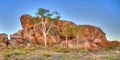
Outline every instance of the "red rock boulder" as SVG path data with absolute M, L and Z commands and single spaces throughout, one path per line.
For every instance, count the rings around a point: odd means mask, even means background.
M 4 50 L 3 49 L 7 48 L 8 43 L 9 39 L 8 41 L 8 35 L 4 33 L 2 34 L 0 34 L 0 50 Z
M 34 25 L 32 23 L 31 25 L 32 16 L 28 15 L 29 14 L 26 14 L 22 15 L 20 19 L 23 30 L 25 28 L 30 28 Z
M 0 43 L 8 43 L 8 35 L 4 33 L 2 34 L 0 34 Z

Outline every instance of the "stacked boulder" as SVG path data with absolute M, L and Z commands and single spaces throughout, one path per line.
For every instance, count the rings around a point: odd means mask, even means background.
M 8 35 L 4 33 L 0 34 L 0 51 L 6 48 L 7 48 L 8 42 Z
M 24 40 L 23 42 L 22 30 L 19 30 L 18 32 L 11 35 L 10 36 L 9 44 L 10 46 L 14 46 L 23 45 Z
M 19 46 L 23 45 L 21 46 L 25 45 L 23 46 L 27 45 L 32 44 L 44 45 L 43 35 L 38 26 L 34 25 L 30 23 L 30 20 L 32 20 L 32 16 L 31 16 L 27 14 L 26 14 L 22 16 L 21 17 L 21 23 L 23 30 L 20 30 L 14 34 L 11 34 L 10 37 L 10 42 L 9 40 L 10 45 L 21 45 Z M 51 35 L 47 35 L 47 44 L 51 45 L 57 43 L 57 41 L 55 41 L 59 38 L 55 38 L 58 36 L 55 37 Z
M 74 37 L 69 37 L 68 40 L 68 48 L 74 49 L 78 48 L 76 49 L 80 48 L 79 49 L 83 48 L 89 50 L 97 50 L 103 48 L 114 46 L 120 45 L 120 43 L 117 41 L 108 41 L 106 37 L 106 34 L 98 27 L 90 25 L 79 25 L 84 27 L 84 29 L 82 31 L 84 32 L 82 38 L 79 38 L 78 44 L 76 46 L 76 38 Z M 24 46 L 29 44 L 33 44 L 44 45 L 43 35 L 38 26 L 35 25 L 37 24 L 32 24 L 31 22 L 33 19 L 33 17 L 27 14 L 23 14 L 25 15 L 22 15 L 20 19 L 23 30 L 19 30 L 17 33 L 10 35 L 10 39 L 9 43 L 12 45 L 17 45 Z M 61 31 L 61 26 L 67 24 L 69 24 L 69 26 L 79 26 L 74 23 L 70 21 L 60 20 L 58 20 L 54 25 L 55 28 L 57 28 L 58 33 L 57 33 L 54 35 L 48 34 L 46 40 L 47 38 L 47 44 L 50 45 L 55 46 L 55 44 L 60 43 L 61 45 L 65 45 L 65 37 L 61 37 L 60 33 Z M 80 34 L 81 34 L 81 32 L 77 32 Z

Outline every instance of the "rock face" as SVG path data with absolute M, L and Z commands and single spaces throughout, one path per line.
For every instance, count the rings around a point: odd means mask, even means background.
M 84 29 L 80 32 L 79 33 L 83 32 L 83 36 L 80 36 L 83 38 L 80 38 L 78 42 L 80 44 L 77 44 L 83 48 L 90 50 L 95 50 L 107 48 L 107 47 L 120 46 L 120 42 L 116 41 L 108 41 L 105 34 L 99 27 L 88 25 L 80 25 L 84 27 Z M 71 48 L 75 48 L 76 47 L 76 43 L 73 43 L 77 41 L 73 40 L 72 41 L 71 40 L 69 44 L 68 42 L 68 46 Z M 69 45 L 70 43 L 70 47 Z M 78 46 L 77 48 L 79 48 Z M 72 47 L 72 45 L 73 45 L 73 46 Z
M 106 41 L 107 42 L 108 42 L 105 34 L 101 29 L 95 26 L 86 25 L 82 25 L 84 28 L 83 32 L 85 33 L 83 33 L 85 38 L 87 39 L 85 40 L 89 40 L 88 41 L 98 45 L 101 45 L 97 47 L 103 47 L 101 48 L 107 47 Z
M 32 26 L 31 22 L 29 21 L 32 20 L 32 16 L 28 15 L 29 14 L 25 14 L 23 15 L 22 15 L 20 19 L 23 30 L 25 28 L 31 28 Z
M 10 36 L 9 45 L 15 46 L 13 45 L 23 44 L 24 40 L 23 42 L 23 35 L 22 34 L 23 30 L 19 30 L 18 32 L 11 35 Z
M 2 34 L 0 34 L 0 50 L 2 50 L 6 48 L 7 48 L 8 42 L 8 35 L 4 33 Z
M 14 34 L 10 35 L 10 41 L 9 41 L 11 45 L 15 45 L 26 44 L 39 44 L 43 45 L 44 44 L 43 35 L 38 26 L 36 26 L 33 24 L 31 24 L 32 18 L 33 20 L 32 16 L 31 16 L 27 14 L 23 15 L 22 15 L 20 19 L 22 27 L 23 27 L 23 30 L 21 30 L 17 32 Z M 57 43 L 57 39 L 59 38 L 57 38 L 52 35 L 47 35 L 47 44 L 51 45 Z
M 107 40 L 105 33 L 98 27 L 89 25 L 77 25 L 74 23 L 70 21 L 60 20 L 59 20 L 52 26 L 57 29 L 55 30 L 56 31 L 52 30 L 54 34 L 48 34 L 46 40 L 47 38 L 47 43 L 48 45 L 52 45 L 53 46 L 55 44 L 59 43 L 63 45 L 67 45 L 65 43 L 65 37 L 61 37 L 60 33 L 61 31 L 61 26 L 66 25 L 64 24 L 69 24 L 69 26 L 81 26 L 85 28 L 82 31 L 78 32 L 80 36 L 80 38 L 78 40 L 78 44 L 76 43 L 77 41 L 75 37 L 73 36 L 68 37 L 68 48 L 80 49 L 83 48 L 87 50 L 97 50 L 99 49 L 108 47 L 113 46 L 120 45 L 120 43 L 116 41 L 111 41 L 111 42 Z M 31 16 L 27 14 L 23 15 L 22 15 L 20 19 L 21 20 L 21 24 L 23 28 L 23 30 L 20 30 L 14 34 L 10 35 L 10 39 L 9 43 L 12 45 L 18 45 L 22 46 L 20 45 L 24 46 L 30 44 L 35 44 L 44 45 L 43 35 L 39 27 L 34 24 L 31 24 L 32 19 L 33 20 L 32 16 Z M 82 32 L 82 36 L 81 34 Z
M 70 21 L 60 20 L 58 20 L 55 24 L 57 25 L 55 26 L 61 27 L 62 25 L 69 24 L 71 26 L 76 26 L 76 24 Z

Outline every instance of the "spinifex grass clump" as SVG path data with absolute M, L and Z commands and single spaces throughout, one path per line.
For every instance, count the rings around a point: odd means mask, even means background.
M 45 57 L 51 57 L 53 55 L 49 54 L 44 54 Z
M 5 57 L 5 59 L 8 59 L 12 56 L 23 56 L 29 53 L 30 53 L 36 49 L 32 48 L 31 49 L 29 48 L 16 47 L 8 47 L 8 48 L 2 51 L 2 52 Z
M 70 52 L 70 48 L 69 50 L 68 48 L 64 46 L 60 46 L 60 47 L 55 49 L 56 52 L 68 53 Z

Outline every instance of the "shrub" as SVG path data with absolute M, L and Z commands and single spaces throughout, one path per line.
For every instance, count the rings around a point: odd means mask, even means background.
M 108 60 L 117 60 L 114 56 L 107 54 L 109 55 L 105 56 L 105 59 Z
M 44 56 L 49 57 L 53 56 L 50 54 L 44 54 Z
M 80 49 L 80 53 L 87 53 L 90 52 L 84 49 Z
M 71 51 L 69 49 L 64 46 L 62 46 L 58 48 L 57 47 L 56 52 L 58 52 L 69 53 Z
M 19 55 L 23 56 L 27 54 L 32 52 L 33 51 L 35 50 L 33 49 L 26 48 L 16 47 L 7 47 L 9 48 L 2 51 L 4 56 L 5 56 L 6 59 L 10 58 L 11 56 L 15 56 Z

